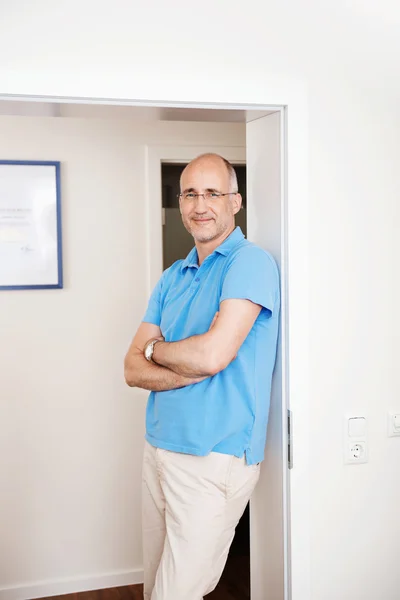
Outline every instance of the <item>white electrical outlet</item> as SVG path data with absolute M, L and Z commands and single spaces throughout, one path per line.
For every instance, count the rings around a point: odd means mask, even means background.
M 345 458 L 346 464 L 360 464 L 368 462 L 367 449 L 367 444 L 366 440 L 348 440 L 347 451 Z
M 388 416 L 388 435 L 389 437 L 400 436 L 400 413 L 390 413 Z

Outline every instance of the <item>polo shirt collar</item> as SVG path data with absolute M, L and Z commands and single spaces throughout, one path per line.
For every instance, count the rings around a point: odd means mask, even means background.
M 198 268 L 198 256 L 196 247 L 194 247 L 189 253 L 185 260 L 183 262 L 181 266 L 182 270 L 186 268 Z
M 241 229 L 238 225 L 227 239 L 219 246 L 214 251 L 218 253 L 227 256 L 233 249 L 238 243 L 244 239 L 244 235 L 241 230 Z
M 218 253 L 222 255 L 227 256 L 231 251 L 238 243 L 244 239 L 244 235 L 239 226 L 234 229 L 234 230 L 222 244 L 216 248 L 214 252 Z M 198 256 L 197 252 L 196 247 L 194 247 L 183 262 L 181 266 L 182 270 L 186 268 L 198 268 Z

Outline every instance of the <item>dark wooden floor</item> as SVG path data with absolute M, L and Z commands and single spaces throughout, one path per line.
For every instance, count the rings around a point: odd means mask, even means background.
M 131 586 L 118 587 L 93 591 L 75 593 L 64 595 L 54 596 L 45 600 L 143 600 L 143 585 L 133 585 Z

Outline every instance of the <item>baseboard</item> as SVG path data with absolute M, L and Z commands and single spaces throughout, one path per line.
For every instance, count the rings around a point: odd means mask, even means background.
M 120 571 L 101 575 L 97 575 L 80 578 L 74 578 L 46 581 L 41 581 L 33 583 L 0 588 L 0 600 L 30 600 L 71 593 L 138 584 L 143 582 L 143 569 L 137 569 L 128 571 Z

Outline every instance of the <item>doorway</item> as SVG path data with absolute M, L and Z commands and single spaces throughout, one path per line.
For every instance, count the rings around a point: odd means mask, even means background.
M 161 166 L 162 200 L 162 232 L 163 254 L 163 270 L 167 269 L 176 261 L 185 258 L 193 247 L 193 238 L 186 230 L 183 225 L 179 209 L 180 177 L 187 163 L 173 163 L 163 162 Z M 231 546 L 225 568 L 220 581 L 215 590 L 207 596 L 207 600 L 250 600 L 250 504 L 248 504 L 237 526 L 234 539 Z M 247 236 L 247 217 L 246 213 L 247 201 L 246 164 L 233 164 L 238 180 L 238 190 L 243 199 L 242 208 L 235 217 L 236 225 L 240 227 L 244 235 Z
M 280 228 L 275 217 L 271 219 L 271 207 L 267 206 L 270 196 L 265 188 L 266 165 L 270 164 L 261 150 L 266 146 L 270 149 L 270 142 L 273 136 L 274 142 L 281 137 L 282 141 L 282 148 L 274 154 L 273 169 L 276 169 L 276 160 L 281 161 L 285 165 L 286 139 L 286 134 L 283 128 L 273 128 L 273 135 L 260 129 L 258 134 L 255 130 L 259 124 L 267 118 L 267 114 L 275 115 L 282 125 L 287 117 L 281 101 L 281 96 L 277 96 L 280 101 L 276 105 L 268 108 L 261 107 L 263 114 L 256 115 L 256 107 L 247 107 L 243 106 L 234 110 L 227 105 L 222 108 L 217 106 L 202 107 L 196 103 L 183 108 L 177 104 L 163 107 L 161 103 L 145 106 L 140 102 L 113 102 L 116 106 L 102 106 L 107 103 L 99 99 L 88 99 L 84 100 L 87 110 L 94 108 L 98 118 L 103 111 L 114 111 L 123 113 L 130 112 L 135 113 L 138 122 L 142 120 L 143 113 L 157 112 L 157 119 L 164 121 L 180 121 L 182 126 L 182 121 L 211 121 L 223 118 L 237 122 L 237 118 L 246 123 L 247 133 L 251 132 L 249 127 L 254 124 L 253 137 L 250 142 L 247 135 L 247 149 L 251 151 L 252 157 L 248 164 L 248 173 L 252 175 L 253 180 L 250 184 L 251 193 L 248 197 L 248 203 L 252 206 L 246 228 L 251 240 L 269 249 L 270 245 L 270 231 L 284 235 L 284 224 Z M 252 570 L 258 580 L 256 585 L 252 587 L 252 599 L 257 600 L 263 600 L 267 598 L 266 590 L 269 594 L 274 587 L 269 585 L 270 579 L 276 576 L 279 585 L 279 592 L 269 597 L 280 600 L 288 597 L 288 585 L 289 577 L 285 567 L 284 579 L 281 575 L 281 566 L 277 575 L 277 570 L 271 560 L 279 561 L 286 564 L 289 552 L 287 546 L 287 533 L 282 522 L 282 514 L 287 509 L 282 504 L 279 493 L 274 500 L 269 496 L 268 483 L 277 475 L 284 480 L 287 476 L 285 458 L 285 429 L 283 420 L 281 428 L 277 422 L 273 433 L 278 433 L 283 438 L 273 437 L 273 446 L 269 441 L 269 447 L 271 451 L 264 464 L 264 485 L 260 486 L 257 498 L 254 501 L 252 532 L 251 540 L 257 550 L 251 554 L 257 557 L 257 564 L 253 566 Z M 301 268 L 304 254 L 294 251 L 303 245 L 301 243 L 304 238 L 304 229 L 299 224 L 304 222 L 303 203 L 305 192 L 301 173 L 306 173 L 306 169 L 300 168 L 305 162 L 299 158 L 304 155 L 304 131 L 299 125 L 299 119 L 297 115 L 293 122 L 297 126 L 291 128 L 291 152 L 296 156 L 292 163 L 292 188 L 297 204 L 292 202 L 291 215 L 291 221 L 295 223 L 299 238 L 295 239 L 292 232 L 291 237 L 292 242 L 291 251 L 292 262 L 291 267 L 291 297 L 296 296 L 296 309 L 294 321 L 296 325 L 294 336 L 297 340 L 297 349 L 302 347 L 300 341 L 305 339 L 299 332 L 306 332 L 305 310 L 301 310 L 301 319 L 295 320 L 300 308 L 306 301 L 303 293 L 293 294 L 304 290 L 304 274 Z M 174 158 L 182 159 L 189 149 L 186 145 L 184 152 L 174 151 L 175 156 L 167 156 L 168 152 L 161 150 L 154 151 L 158 144 L 170 144 L 169 140 L 159 140 L 154 133 L 152 138 L 145 142 L 147 146 L 141 155 L 147 159 L 142 161 L 137 151 L 136 158 L 136 163 L 141 171 L 146 173 L 149 183 L 149 189 L 147 189 L 146 209 L 148 213 L 146 241 L 134 251 L 142 255 L 146 252 L 145 262 L 149 272 L 148 285 L 149 290 L 158 278 L 162 270 L 162 252 L 158 252 L 158 242 L 162 247 L 162 215 L 160 210 L 158 216 L 151 212 L 149 199 L 152 195 L 152 186 L 159 185 L 160 173 L 160 158 Z M 295 375 L 290 377 L 285 375 L 285 371 L 278 373 L 279 380 L 286 381 L 286 389 L 293 387 L 296 381 L 303 391 L 305 383 L 299 373 L 299 365 L 305 356 L 300 354 L 297 358 Z M 49 112 L 54 110 L 54 115 L 48 116 L 60 116 L 58 105 L 63 103 L 67 105 L 68 99 L 49 99 L 43 99 L 54 104 L 48 108 Z M 281 198 L 273 204 L 276 211 L 283 215 L 286 211 L 285 196 L 283 192 Z M 260 175 L 264 177 L 263 188 L 254 185 L 254 177 Z M 274 537 L 285 547 L 283 552 L 275 552 Z M 120 575 L 112 573 L 109 580 L 112 585 L 118 585 Z M 71 116 L 76 116 L 78 108 L 75 98 L 75 105 L 68 107 Z M 297 545 L 303 545 L 298 540 L 305 540 L 304 536 L 299 535 L 299 527 L 297 527 L 295 541 Z M 283 530 L 276 533 L 275 527 L 271 526 L 272 521 L 281 523 Z M 304 423 L 305 417 L 298 416 L 296 423 L 296 432 L 299 432 L 299 424 Z M 286 400 L 283 393 L 283 403 L 276 403 L 276 407 L 286 410 Z M 286 175 L 278 170 L 278 180 L 284 180 Z M 297 523 L 305 523 L 305 520 L 296 513 Z M 204 136 L 197 144 L 204 145 L 207 141 Z M 286 487 L 286 479 L 278 490 L 283 491 Z M 129 152 L 132 148 L 127 145 L 128 152 L 124 156 L 132 157 Z M 282 591 L 282 581 L 285 580 L 285 595 Z M 283 255 L 281 264 L 285 265 L 287 257 Z M 279 243 L 282 249 L 285 245 L 283 238 Z M 235 144 L 231 144 L 232 153 L 236 151 Z M 152 253 L 145 250 L 146 242 Z M 300 398 L 297 393 L 297 401 L 299 409 Z M 63 590 L 61 582 L 57 590 Z M 290 343 L 293 349 L 293 335 Z M 295 274 L 301 272 L 301 281 L 299 282 L 300 275 Z M 269 222 L 264 218 L 267 213 Z M 281 336 L 285 339 L 285 330 Z M 267 234 L 263 229 L 266 224 Z M 297 485 L 300 478 L 295 479 Z M 211 150 L 208 146 L 204 151 Z M 299 493 L 300 486 L 296 485 Z M 57 111 L 53 108 L 57 104 Z M 135 578 L 129 574 L 131 580 Z M 124 103 L 126 106 L 117 106 Z M 139 124 L 136 130 L 140 131 Z M 26 97 L 27 103 L 31 101 Z M 287 318 L 285 313 L 283 321 Z M 159 208 L 161 197 L 158 201 Z M 262 194 L 258 193 L 262 188 Z M 265 203 L 265 211 L 262 204 Z M 152 235 L 156 230 L 156 236 Z M 294 145 L 293 139 L 297 140 Z M 284 514 L 283 520 L 287 519 Z

